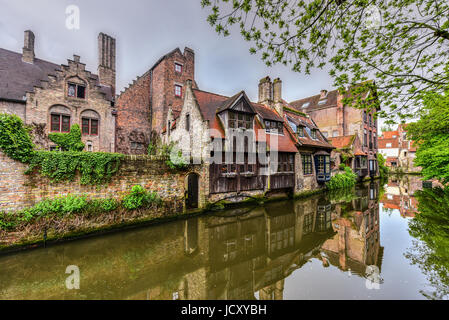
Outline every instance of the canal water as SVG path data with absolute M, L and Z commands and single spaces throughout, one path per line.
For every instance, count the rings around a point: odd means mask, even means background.
M 430 299 L 447 299 L 449 279 L 448 226 L 436 224 L 448 213 L 449 194 L 437 189 L 422 189 L 422 183 L 417 176 L 406 176 L 382 183 L 378 181 L 359 186 L 352 192 L 329 193 L 301 200 L 270 203 L 262 207 L 236 209 L 211 213 L 203 216 L 66 243 L 0 257 L 0 299 L 154 299 L 158 300 L 187 299 Z

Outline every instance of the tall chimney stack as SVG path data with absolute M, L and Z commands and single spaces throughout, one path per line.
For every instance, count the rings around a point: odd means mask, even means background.
M 103 33 L 100 33 L 98 37 L 99 59 L 98 73 L 100 84 L 112 87 L 113 95 L 115 97 L 116 79 L 116 40 L 110 36 Z
M 24 45 L 23 50 L 22 61 L 32 64 L 34 63 L 35 55 L 34 49 L 35 37 L 34 33 L 30 30 L 26 30 L 24 34 Z
M 269 76 L 266 77 L 260 80 L 259 85 L 259 100 L 258 102 L 262 104 L 271 105 L 271 104 L 273 100 L 273 90 L 271 80 Z
M 283 110 L 282 91 L 282 82 L 280 78 L 276 78 L 273 82 L 273 90 L 274 108 L 282 118 L 283 115 Z

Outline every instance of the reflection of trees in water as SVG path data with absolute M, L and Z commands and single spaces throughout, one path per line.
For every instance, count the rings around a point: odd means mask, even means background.
M 414 264 L 419 266 L 428 279 L 433 288 L 433 292 L 426 292 L 422 290 L 421 293 L 428 298 L 435 299 L 449 298 L 449 189 L 433 188 L 435 189 L 425 189 L 415 194 L 419 202 L 418 209 L 419 213 L 409 224 L 409 231 L 412 236 L 421 241 L 414 241 L 413 247 L 404 255 Z

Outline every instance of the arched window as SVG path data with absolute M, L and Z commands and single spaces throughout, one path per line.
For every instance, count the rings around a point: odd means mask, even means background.
M 96 136 L 99 134 L 100 122 L 100 117 L 98 113 L 92 110 L 86 110 L 81 113 L 81 120 L 82 134 L 85 135 Z
M 50 122 L 50 128 L 51 132 L 68 132 L 70 131 L 71 123 L 71 110 L 67 107 L 60 105 L 54 105 L 56 106 L 52 106 L 49 110 Z

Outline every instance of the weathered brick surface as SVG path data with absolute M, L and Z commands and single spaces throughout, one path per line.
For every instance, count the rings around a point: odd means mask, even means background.
M 109 197 L 118 198 L 128 191 L 135 185 L 141 185 L 147 189 L 158 193 L 162 198 L 166 200 L 183 202 L 185 191 L 187 187 L 187 176 L 192 172 L 199 175 L 200 199 L 200 207 L 204 206 L 208 191 L 207 181 L 208 167 L 192 166 L 187 172 L 173 172 L 169 171 L 163 160 L 142 156 L 129 156 L 123 161 L 119 171 L 108 184 L 103 186 L 81 185 L 78 178 L 72 182 L 53 183 L 39 174 L 25 175 L 27 166 L 12 160 L 0 152 L 0 210 L 16 210 L 31 206 L 45 198 L 51 198 L 68 194 L 81 195 L 86 195 L 90 198 L 105 198 Z
M 130 85 L 131 86 L 121 93 L 117 100 L 118 111 L 117 124 L 117 137 L 118 141 L 117 146 L 117 151 L 122 153 L 131 154 L 145 154 L 153 132 L 157 135 L 161 133 L 165 125 L 169 108 L 179 111 L 183 103 L 185 89 L 184 87 L 187 80 L 194 80 L 194 51 L 186 47 L 183 53 L 178 49 L 173 51 L 161 58 L 152 68 Z M 182 97 L 175 96 L 175 85 L 181 85 L 183 88 Z M 175 71 L 175 63 L 182 65 L 182 72 L 180 73 Z M 135 143 L 142 144 L 137 148 L 131 148 Z

